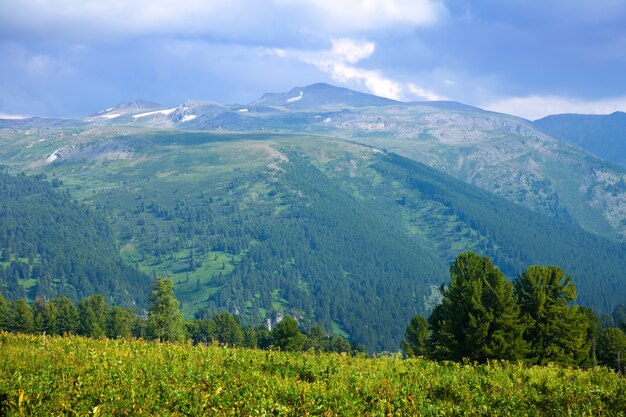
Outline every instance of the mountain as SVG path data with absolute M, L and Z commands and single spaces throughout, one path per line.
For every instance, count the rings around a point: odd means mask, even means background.
M 16 172 L 44 173 L 60 180 L 71 196 L 107 218 L 122 260 L 148 274 L 172 277 L 185 315 L 227 309 L 246 323 L 271 321 L 289 313 L 305 327 L 318 323 L 328 331 L 365 344 L 370 351 L 395 350 L 411 315 L 427 312 L 439 302 L 438 286 L 447 280 L 447 267 L 458 253 L 469 249 L 489 256 L 512 279 L 530 264 L 562 265 L 578 285 L 580 302 L 606 312 L 626 299 L 624 234 L 626 213 L 625 170 L 542 133 L 529 121 L 452 102 L 402 103 L 320 84 L 266 96 L 244 106 L 190 100 L 174 108 L 135 109 L 117 117 L 68 121 L 60 127 L 42 122 L 27 128 L 0 129 L 0 161 Z
M 397 101 L 330 85 L 323 83 L 319 83 L 303 87 L 296 87 L 286 93 L 266 93 L 259 100 L 249 103 L 253 106 L 265 106 L 278 107 L 299 110 L 307 109 L 308 110 L 340 110 L 343 108 L 353 107 L 384 106 L 398 104 Z
M 626 297 L 622 271 L 626 269 L 624 246 L 518 205 L 413 160 L 381 149 L 328 136 L 267 132 L 197 132 L 113 126 L 87 130 L 44 141 L 25 135 L 0 148 L 0 160 L 11 154 L 10 163 L 62 179 L 65 190 L 109 219 L 123 260 L 147 273 L 172 277 L 185 314 L 225 309 L 240 316 L 243 322 L 258 323 L 287 313 L 296 317 L 304 327 L 320 322 L 328 331 L 347 336 L 375 351 L 396 349 L 409 317 L 417 313 L 425 314 L 439 301 L 438 286 L 447 280 L 446 268 L 459 251 L 472 250 L 491 256 L 511 279 L 531 264 L 558 264 L 571 273 L 581 294 L 580 301 L 606 312 Z M 57 149 L 58 158 L 43 164 L 52 148 Z
M 33 177 L 21 175 L 14 176 L 2 171 L 0 175 L 0 285 L 1 294 L 9 299 L 66 296 L 76 301 L 94 293 L 104 294 L 114 303 L 140 307 L 144 302 L 148 277 L 122 262 L 115 245 L 110 227 L 104 217 L 76 203 L 65 193 L 57 192 L 62 183 L 56 178 L 49 184 L 41 176 Z
M 626 112 L 616 112 L 609 115 L 595 115 L 567 114 L 553 115 L 534 121 L 534 126 L 545 133 L 555 138 L 585 150 L 604 159 L 626 167 Z

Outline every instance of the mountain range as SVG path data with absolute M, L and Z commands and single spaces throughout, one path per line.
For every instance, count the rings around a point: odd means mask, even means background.
M 439 302 L 438 287 L 447 280 L 447 266 L 460 251 L 471 250 L 487 255 L 512 279 L 530 264 L 557 264 L 571 274 L 579 290 L 579 301 L 604 312 L 625 301 L 626 169 L 558 139 L 542 124 L 454 102 L 399 102 L 320 83 L 280 93 L 269 93 L 244 106 L 192 100 L 174 108 L 143 101 L 112 107 L 79 120 L 26 119 L 0 121 L 0 161 L 11 171 L 41 172 L 60 180 L 72 197 L 107 218 L 122 259 L 146 274 L 171 276 L 186 315 L 226 309 L 248 322 L 272 321 L 282 314 L 294 315 L 304 327 L 317 323 L 332 332 L 366 345 L 369 351 L 395 350 L 410 316 L 426 312 Z

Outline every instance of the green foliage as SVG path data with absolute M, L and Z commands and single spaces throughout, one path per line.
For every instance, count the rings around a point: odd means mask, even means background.
M 177 341 L 185 339 L 186 335 L 184 322 L 182 314 L 179 308 L 179 304 L 173 292 L 173 285 L 171 281 L 160 277 L 155 284 L 149 299 L 150 305 L 148 310 L 147 333 L 150 338 L 166 341 Z
M 117 306 L 115 306 L 109 310 L 109 314 L 107 322 L 107 331 L 106 333 L 107 337 L 114 339 L 120 337 L 130 337 L 132 334 L 133 327 L 135 323 L 135 314 L 134 310 Z
M 42 299 L 44 298 L 37 296 L 31 307 L 33 313 L 34 325 L 34 331 L 38 333 L 57 334 L 57 312 L 55 304 L 49 301 Z
M 472 361 L 484 362 L 488 360 L 501 359 L 515 360 L 523 357 L 525 352 L 525 342 L 522 337 L 524 330 L 524 325 L 519 315 L 520 311 L 513 293 L 513 285 L 492 263 L 488 257 L 479 256 L 471 252 L 459 254 L 450 268 L 451 281 L 447 288 L 441 287 L 443 298 L 441 306 L 437 308 L 431 317 L 433 356 L 440 359 L 460 360 L 466 358 Z
M 307 338 L 298 330 L 298 323 L 294 318 L 287 316 L 282 319 L 272 330 L 273 344 L 282 350 L 287 351 L 301 351 L 303 348 Z
M 0 330 L 10 330 L 11 316 L 11 303 L 7 300 L 0 294 Z
M 101 337 L 106 335 L 108 326 L 108 322 L 110 311 L 105 299 L 102 295 L 96 294 L 97 295 L 92 295 L 81 300 L 78 305 L 79 319 L 80 317 L 78 332 L 81 335 L 89 337 Z
M 623 416 L 626 409 L 626 380 L 607 369 L 580 370 L 555 367 L 534 367 L 496 362 L 486 365 L 440 363 L 419 359 L 402 360 L 397 356 L 385 356 L 374 359 L 335 354 L 272 352 L 126 340 L 93 340 L 76 337 L 46 337 L 0 333 L 0 384 L 1 412 L 11 416 L 79 415 L 84 416 L 228 416 L 293 416 L 316 415 L 339 416 L 526 416 Z
M 568 304 L 576 299 L 576 289 L 569 276 L 559 267 L 551 266 L 529 266 L 515 282 L 515 288 L 521 309 L 521 313 L 528 322 L 528 326 L 525 333 L 525 339 L 530 342 L 530 356 L 532 363 L 543 364 L 553 362 L 566 365 L 573 364 L 579 364 L 585 360 L 589 351 L 587 332 L 590 324 L 588 319 L 578 306 Z
M 599 363 L 607 366 L 621 372 L 626 371 L 624 365 L 626 362 L 626 334 L 620 329 L 613 327 L 602 330 L 598 340 L 597 354 Z
M 34 320 L 32 311 L 30 307 L 25 299 L 20 299 L 12 303 L 11 313 L 11 317 L 10 321 L 9 330 L 16 332 L 25 333 L 29 333 L 33 332 L 34 328 Z
M 623 284 L 623 273 L 626 269 L 626 245 L 616 243 L 583 230 L 564 217 L 561 222 L 519 206 L 478 188 L 464 183 L 424 165 L 398 155 L 390 154 L 379 159 L 373 166 L 385 178 L 393 178 L 405 187 L 411 198 L 407 205 L 414 206 L 417 213 L 424 201 L 438 203 L 437 216 L 443 216 L 446 222 L 453 222 L 454 227 L 446 233 L 437 228 L 426 237 L 435 242 L 442 240 L 439 251 L 451 246 L 457 241 L 461 251 L 468 247 L 489 257 L 510 279 L 518 276 L 527 265 L 558 265 L 568 271 L 576 282 L 580 293 L 579 302 L 600 311 L 609 311 L 626 298 L 626 288 Z M 425 217 L 425 221 L 438 222 L 436 217 Z M 420 223 L 422 229 L 429 229 Z
M 0 249 L 2 255 L 0 265 L 0 292 L 9 299 L 28 298 L 32 300 L 38 295 L 45 298 L 63 295 L 77 301 L 93 293 L 105 293 L 118 303 L 143 303 L 147 277 L 122 262 L 116 248 L 111 229 L 103 216 L 73 201 L 67 193 L 60 193 L 41 176 L 10 175 L 1 170 L 0 177 Z
M 427 356 L 427 343 L 431 333 L 430 326 L 426 318 L 420 315 L 419 315 L 412 318 L 405 332 L 405 336 L 400 346 L 403 352 L 409 357 L 420 356 Z
M 57 334 L 61 335 L 68 334 L 76 334 L 80 325 L 79 314 L 78 310 L 72 301 L 66 297 L 62 296 L 54 299 L 50 302 L 55 306 L 56 314 L 56 326 Z
M 213 318 L 215 339 L 220 343 L 227 346 L 243 346 L 243 332 L 233 316 L 227 313 L 220 313 Z

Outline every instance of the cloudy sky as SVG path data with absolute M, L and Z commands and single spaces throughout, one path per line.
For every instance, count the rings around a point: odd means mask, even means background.
M 559 112 L 606 113 L 626 109 L 626 0 L 177 0 L 0 0 L 0 115 L 82 116 L 128 100 L 144 99 L 174 106 L 192 98 L 229 103 L 248 103 L 266 92 L 280 92 L 317 82 L 325 82 L 400 100 L 454 100 L 532 119 Z

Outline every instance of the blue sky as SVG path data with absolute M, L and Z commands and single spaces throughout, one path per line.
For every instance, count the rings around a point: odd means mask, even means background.
M 0 0 L 0 115 L 83 116 L 127 100 L 147 99 L 171 106 L 193 98 L 228 103 L 248 103 L 266 92 L 280 92 L 317 82 L 326 82 L 401 100 L 454 100 L 532 119 L 555 113 L 608 113 L 626 109 L 626 0 L 617 0 L 174 0 Z

